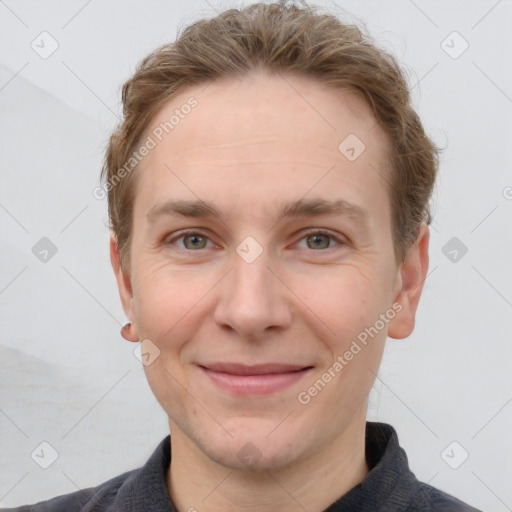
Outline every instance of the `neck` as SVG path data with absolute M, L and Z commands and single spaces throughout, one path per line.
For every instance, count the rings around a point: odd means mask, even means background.
M 311 512 L 321 512 L 365 478 L 369 471 L 365 458 L 365 413 L 354 419 L 340 435 L 313 456 L 289 466 L 270 471 L 250 472 L 232 469 L 217 463 L 206 456 L 176 425 L 172 425 L 171 445 L 172 457 L 171 469 L 167 472 L 167 485 L 174 504 L 180 512 L 199 510 L 203 512 L 247 511 L 290 512 L 300 510 L 307 510 Z

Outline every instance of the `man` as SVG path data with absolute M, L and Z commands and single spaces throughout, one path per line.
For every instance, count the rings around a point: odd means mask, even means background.
M 429 217 L 428 204 L 437 168 L 437 153 L 411 106 L 407 85 L 395 60 L 372 45 L 356 27 L 342 25 L 336 18 L 293 6 L 258 4 L 195 23 L 174 42 L 149 54 L 123 89 L 124 119 L 110 139 L 103 174 L 112 227 L 111 258 L 128 323 L 121 332 L 126 339 L 141 343 L 147 382 L 169 417 L 170 436 L 163 440 L 145 466 L 94 487 L 19 510 L 50 511 L 325 511 L 475 511 L 460 501 L 415 479 L 392 426 L 366 422 L 368 396 L 376 377 L 387 337 L 402 338 L 410 335 L 428 266 Z

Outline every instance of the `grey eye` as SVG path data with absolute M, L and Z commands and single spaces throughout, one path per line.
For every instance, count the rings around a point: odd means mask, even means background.
M 324 249 L 329 247 L 331 239 L 328 235 L 322 234 L 316 234 L 306 237 L 308 248 L 315 249 Z
M 205 248 L 207 241 L 207 237 L 197 234 L 193 234 L 191 235 L 185 235 L 182 237 L 184 242 L 184 246 L 188 249 L 201 249 Z

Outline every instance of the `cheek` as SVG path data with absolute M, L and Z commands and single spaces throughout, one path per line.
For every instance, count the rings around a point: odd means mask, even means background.
M 208 288 L 199 284 L 204 281 L 194 274 L 193 270 L 171 269 L 167 264 L 141 259 L 137 268 L 137 279 L 134 291 L 135 303 L 135 315 L 141 339 L 150 339 L 160 351 L 157 358 L 149 365 L 143 367 L 151 389 L 165 410 L 169 410 L 169 403 L 173 402 L 173 411 L 185 407 L 186 399 L 182 392 L 187 377 L 183 367 L 183 349 L 192 334 L 193 325 L 197 327 L 198 322 L 194 322 L 194 315 L 200 314 L 200 300 Z
M 135 270 L 134 303 L 134 309 L 141 337 L 148 337 L 158 344 L 163 338 L 170 335 L 174 328 L 178 328 L 180 320 L 191 310 L 198 299 L 198 287 L 192 271 L 172 270 L 165 264 L 141 259 Z
M 352 406 L 350 400 L 354 400 L 354 408 L 358 403 L 357 396 L 361 401 L 369 391 L 379 367 L 386 338 L 388 321 L 379 320 L 388 309 L 386 286 L 379 274 L 363 273 L 359 267 L 345 267 L 342 271 L 331 273 L 329 278 L 317 280 L 310 298 L 316 297 L 314 309 L 322 320 L 329 328 L 330 334 L 320 338 L 327 349 L 328 357 L 324 361 L 324 371 L 330 370 L 337 376 L 332 379 L 333 384 L 324 398 L 328 407 L 343 403 L 343 411 Z M 339 361 L 338 371 L 332 369 L 333 361 Z M 353 397 L 345 403 L 345 397 Z
M 213 305 L 211 301 L 215 290 L 215 285 L 224 274 L 217 269 L 207 268 L 199 269 L 193 265 L 188 266 L 184 265 L 178 268 L 159 258 L 146 257 L 140 259 L 135 269 L 134 304 L 135 315 L 141 339 L 149 338 L 161 349 L 162 355 L 180 352 L 185 344 L 199 329 L 204 322 L 204 318 L 212 312 Z
M 318 269 L 314 273 L 304 274 L 297 274 L 293 282 L 294 290 L 301 299 L 305 309 L 309 309 L 315 313 L 316 317 L 322 321 L 336 340 L 342 344 L 359 333 L 361 329 L 374 322 L 385 307 L 385 287 L 380 276 L 369 268 L 349 264 L 337 266 L 331 269 Z

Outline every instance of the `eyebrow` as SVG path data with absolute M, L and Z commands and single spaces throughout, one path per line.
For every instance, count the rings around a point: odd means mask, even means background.
M 358 218 L 361 220 L 367 220 L 368 214 L 364 209 L 357 205 L 341 199 L 336 200 L 316 199 L 305 200 L 301 199 L 281 204 L 277 213 L 277 219 L 281 220 L 285 218 L 305 216 L 311 217 L 329 214 L 335 214 Z M 185 217 L 200 218 L 212 218 L 222 220 L 223 216 L 214 204 L 200 200 L 183 200 L 173 201 L 172 200 L 155 205 L 148 211 L 147 216 L 148 220 L 152 221 L 161 216 L 177 215 Z

